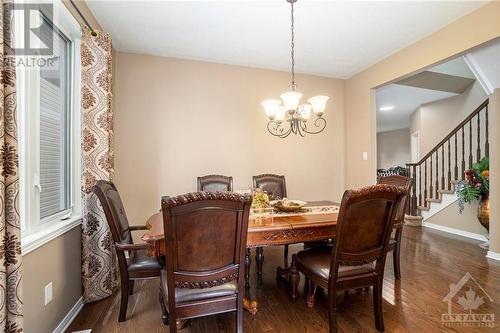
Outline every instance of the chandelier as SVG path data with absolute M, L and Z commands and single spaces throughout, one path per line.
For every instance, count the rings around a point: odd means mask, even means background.
M 294 3 L 298 0 L 286 0 L 291 6 L 291 81 L 290 88 L 291 90 L 280 95 L 281 100 L 277 99 L 269 99 L 262 101 L 262 105 L 269 120 L 267 127 L 268 131 L 273 135 L 282 138 L 288 137 L 291 133 L 304 137 L 306 133 L 311 134 L 317 134 L 323 131 L 326 126 L 326 121 L 323 117 L 326 104 L 329 97 L 320 95 L 312 97 L 306 101 L 309 103 L 299 104 L 302 94 L 296 90 L 297 86 L 295 79 L 295 43 L 294 20 Z M 313 121 L 309 121 L 313 112 L 316 117 Z M 313 127 L 309 129 L 308 123 Z

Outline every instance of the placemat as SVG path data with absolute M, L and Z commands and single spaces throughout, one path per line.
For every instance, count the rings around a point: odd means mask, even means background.
M 251 209 L 250 214 L 250 218 L 267 217 L 276 216 L 274 217 L 285 216 L 295 216 L 306 215 L 321 214 L 334 213 L 338 213 L 340 207 L 333 205 L 328 206 L 321 206 L 303 207 L 300 211 L 294 212 L 285 212 L 279 211 L 272 207 L 260 209 Z

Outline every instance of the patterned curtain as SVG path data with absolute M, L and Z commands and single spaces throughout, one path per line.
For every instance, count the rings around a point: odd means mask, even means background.
M 0 308 L 1 329 L 5 332 L 19 333 L 23 331 L 23 308 L 22 295 L 21 256 L 19 201 L 18 134 L 16 111 L 16 89 L 15 64 L 11 47 L 12 43 L 11 26 L 11 15 L 10 11 L 12 2 L 8 1 L 1 1 L 2 9 L 0 13 L 0 70 L 1 74 L 0 81 L 0 166 L 1 170 L 0 179 Z
M 113 150 L 112 146 L 113 132 L 112 93 L 112 48 L 110 35 L 100 32 L 94 37 L 89 30 L 84 29 L 81 47 L 82 77 L 82 161 L 83 165 L 82 172 L 83 219 L 82 236 L 82 278 L 84 290 L 83 296 L 85 302 L 95 301 L 110 296 L 116 283 L 116 265 L 114 249 L 110 232 L 104 213 L 96 197 L 92 192 L 92 186 L 99 180 L 111 180 L 113 175 Z

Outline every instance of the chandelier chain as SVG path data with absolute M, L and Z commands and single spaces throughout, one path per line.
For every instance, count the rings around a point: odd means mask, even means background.
M 291 76 L 292 74 L 291 88 L 294 92 L 296 88 L 295 77 L 295 51 L 294 53 L 295 45 L 295 41 L 294 22 L 295 24 L 294 15 L 294 2 L 291 2 Z

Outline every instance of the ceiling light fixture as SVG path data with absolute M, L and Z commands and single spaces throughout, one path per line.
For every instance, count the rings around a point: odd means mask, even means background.
M 261 103 L 269 120 L 267 127 L 268 131 L 273 135 L 282 138 L 288 137 L 291 133 L 302 136 L 306 134 L 317 134 L 323 131 L 326 127 L 326 121 L 323 117 L 328 96 L 318 95 L 308 99 L 308 104 L 299 104 L 300 100 L 303 95 L 300 92 L 296 91 L 297 85 L 295 81 L 295 43 L 294 20 L 294 3 L 298 0 L 286 0 L 291 6 L 291 81 L 290 88 L 291 90 L 280 95 L 281 100 L 277 99 L 271 99 L 265 100 Z M 315 130 L 309 130 L 307 126 L 311 113 L 315 114 L 316 118 L 313 123 Z M 287 123 L 289 126 L 282 126 Z
M 379 111 L 390 111 L 394 109 L 394 106 L 383 106 L 385 107 L 381 107 L 380 106 Z

